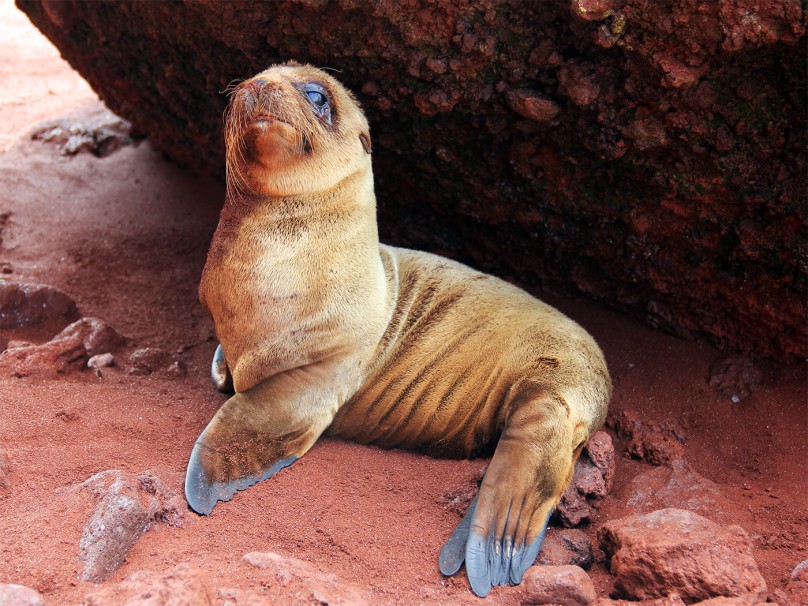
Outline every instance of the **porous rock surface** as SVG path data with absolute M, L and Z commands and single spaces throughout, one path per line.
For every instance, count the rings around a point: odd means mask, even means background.
M 566 527 L 574 527 L 589 520 L 592 515 L 593 508 L 597 508 L 602 500 L 611 490 L 615 473 L 614 448 L 610 435 L 604 431 L 598 431 L 593 434 L 576 463 L 573 477 L 552 516 Z
M 18 377 L 34 375 L 55 375 L 82 368 L 86 365 L 90 358 L 112 352 L 124 345 L 125 339 L 103 320 L 90 317 L 84 317 L 66 327 L 49 341 L 39 344 L 17 344 L 11 341 L 8 348 L 0 354 L 0 373 L 7 374 Z
M 70 296 L 55 287 L 47 285 L 22 283 L 5 280 L 0 280 L 0 329 L 10 329 L 37 325 L 52 319 L 63 319 L 68 320 L 78 314 L 75 302 Z
M 578 566 L 566 565 L 564 566 L 532 566 L 525 574 L 523 581 L 525 595 L 523 599 L 523 604 L 551 604 L 567 606 L 585 606 L 593 602 L 596 597 L 594 585 L 585 571 Z
M 154 524 L 160 522 L 172 525 L 181 525 L 187 508 L 182 497 L 167 488 L 157 476 L 148 472 L 138 475 L 118 470 L 108 470 L 93 476 L 77 487 L 92 494 L 98 501 L 95 511 L 83 530 L 79 545 L 80 553 L 79 558 L 83 565 L 82 580 L 101 582 L 121 566 L 130 550 L 141 536 Z
M 560 529 L 553 527 L 549 527 L 537 558 L 536 563 L 541 566 L 556 566 L 571 565 L 578 566 L 584 569 L 588 569 L 594 561 L 593 547 L 590 539 L 583 531 L 573 528 Z
M 619 596 L 634 600 L 661 598 L 676 592 L 686 602 L 699 601 L 717 597 L 742 597 L 753 602 L 767 600 L 768 589 L 753 557 L 749 537 L 743 529 L 737 526 L 722 527 L 695 513 L 679 509 L 670 508 L 607 522 L 598 532 L 600 547 L 609 559 L 611 571 L 615 576 L 615 591 Z
M 783 359 L 808 355 L 805 258 L 806 155 L 805 10 L 801 0 L 748 0 L 657 2 L 642 0 L 577 0 L 529 3 L 512 0 L 432 1 L 309 0 L 222 2 L 88 3 L 73 1 L 17 0 L 18 4 L 113 109 L 176 161 L 202 171 L 223 172 L 221 121 L 228 84 L 288 58 L 333 68 L 362 101 L 371 122 L 382 237 L 394 243 L 436 250 L 529 285 L 564 291 L 576 288 L 681 336 L 705 335 L 718 344 Z

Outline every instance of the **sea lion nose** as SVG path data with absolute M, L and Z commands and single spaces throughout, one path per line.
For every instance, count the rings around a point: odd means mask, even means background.
M 261 78 L 257 78 L 249 81 L 246 86 L 247 90 L 255 96 L 258 96 L 261 91 L 267 83 L 266 79 Z

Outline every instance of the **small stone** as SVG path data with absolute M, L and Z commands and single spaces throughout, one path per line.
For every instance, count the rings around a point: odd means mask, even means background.
M 654 118 L 648 117 L 630 122 L 628 126 L 622 130 L 623 136 L 633 140 L 638 149 L 645 150 L 668 145 L 670 140 L 663 124 Z
M 115 360 L 113 354 L 109 353 L 104 353 L 93 356 L 87 361 L 87 366 L 92 369 L 97 369 L 114 366 Z
M 586 21 L 599 21 L 604 19 L 612 14 L 614 6 L 614 0 L 571 0 L 571 10 L 574 15 Z
M 87 595 L 83 601 L 81 606 L 119 606 L 123 604 L 131 606 L 211 606 L 216 603 L 213 598 L 214 595 L 205 584 L 206 574 L 185 564 L 181 564 L 166 572 L 139 571 L 133 574 L 127 580 L 117 584 L 104 586 L 100 591 Z
M 733 354 L 720 357 L 710 368 L 709 384 L 722 395 L 734 403 L 739 403 L 747 400 L 751 397 L 753 388 L 762 382 L 763 373 L 750 358 L 742 355 Z
M 124 339 L 101 319 L 87 317 L 72 323 L 49 341 L 38 345 L 21 345 L 8 349 L 0 354 L 0 368 L 13 376 L 26 376 L 39 374 L 50 375 L 65 373 L 71 370 L 83 368 L 90 356 L 116 349 L 124 343 Z
M 722 527 L 692 512 L 670 508 L 605 523 L 598 532 L 600 546 L 610 563 L 611 571 L 615 576 L 615 591 L 618 596 L 636 600 L 660 598 L 676 592 L 684 601 L 698 601 L 720 596 L 735 597 L 764 601 L 767 595 L 767 586 L 752 555 L 750 540 L 745 531 L 737 526 Z
M 561 529 L 549 527 L 537 559 L 537 564 L 544 566 L 555 566 L 572 565 L 587 569 L 592 565 L 594 559 L 592 542 L 583 531 L 576 529 Z
M 125 344 L 125 339 L 103 320 L 93 317 L 84 317 L 65 328 L 54 340 L 69 338 L 77 335 L 84 345 L 87 355 L 91 357 L 115 351 Z
M 183 364 L 178 360 L 176 360 L 167 366 L 165 370 L 165 374 L 170 377 L 177 378 L 182 377 L 186 375 L 186 370 Z
M 600 87 L 592 68 L 582 62 L 574 60 L 570 60 L 565 63 L 559 71 L 559 81 L 561 88 L 575 104 L 581 107 L 585 107 L 594 103 L 600 95 Z
M 135 141 L 131 134 L 131 124 L 108 111 L 104 110 L 90 115 L 77 116 L 43 124 L 32 133 L 30 138 L 54 145 L 64 155 L 74 155 L 81 152 L 87 152 L 99 157 L 106 157 L 116 150 L 126 145 L 133 145 Z
M 150 347 L 146 347 L 135 350 L 131 353 L 128 360 L 130 374 L 142 375 L 149 374 L 165 368 L 172 363 L 172 355 L 168 352 L 158 348 Z
M 80 560 L 83 564 L 82 580 L 86 581 L 101 582 L 121 566 L 131 548 L 147 529 L 150 521 L 147 512 L 140 502 L 135 491 L 127 489 L 111 492 L 102 499 L 89 523 L 85 526 L 80 542 Z
M 708 66 L 704 65 L 700 67 L 691 67 L 684 64 L 672 56 L 666 55 L 662 55 L 657 61 L 665 76 L 665 81 L 673 87 L 679 89 L 688 89 L 696 85 L 701 77 L 707 72 Z
M 45 603 L 40 594 L 35 589 L 21 585 L 0 583 L 0 605 L 7 606 L 45 606 Z
M 85 364 L 88 356 L 80 337 L 74 335 L 69 338 L 54 339 L 48 342 L 38 345 L 32 345 L 10 348 L 0 354 L 0 373 L 16 377 L 35 375 L 51 376 L 82 368 Z
M 5 280 L 0 280 L 0 329 L 9 329 L 37 325 L 54 318 L 63 318 L 68 319 L 78 313 L 75 302 L 70 296 L 53 286 L 12 282 Z
M 561 110 L 560 106 L 556 102 L 536 91 L 528 89 L 514 89 L 507 92 L 505 97 L 507 103 L 510 108 L 519 114 L 531 120 L 538 122 L 549 122 L 559 114 Z
M 523 604 L 557 604 L 565 606 L 583 606 L 592 603 L 596 598 L 595 588 L 587 573 L 578 566 L 533 566 L 525 573 L 522 584 L 524 593 Z

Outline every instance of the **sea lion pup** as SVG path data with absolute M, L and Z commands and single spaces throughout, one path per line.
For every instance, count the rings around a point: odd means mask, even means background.
M 284 64 L 266 70 L 235 88 L 226 118 L 227 196 L 200 283 L 200 298 L 213 319 L 222 348 L 214 361 L 214 378 L 223 384 L 226 364 L 236 393 L 223 404 L 193 447 L 184 488 L 190 507 L 202 514 L 302 457 L 323 432 L 365 443 L 422 450 L 438 456 L 471 457 L 494 452 L 477 497 L 439 555 L 440 571 L 454 575 L 464 562 L 474 592 L 485 597 L 492 585 L 517 584 L 537 556 L 550 514 L 571 478 L 574 464 L 588 438 L 603 422 L 612 386 L 602 354 L 592 337 L 575 322 L 514 286 L 438 256 L 378 244 L 368 122 L 353 96 L 329 75 L 308 65 Z

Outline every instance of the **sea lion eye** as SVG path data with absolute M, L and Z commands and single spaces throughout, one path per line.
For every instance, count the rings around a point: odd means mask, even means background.
M 318 108 L 322 108 L 326 104 L 326 100 L 325 95 L 318 91 L 313 91 L 313 90 L 306 93 L 309 100 L 314 106 Z
M 327 124 L 331 125 L 331 111 L 328 94 L 324 88 L 318 84 L 314 83 L 307 83 L 301 88 L 301 92 L 305 95 L 318 117 Z

